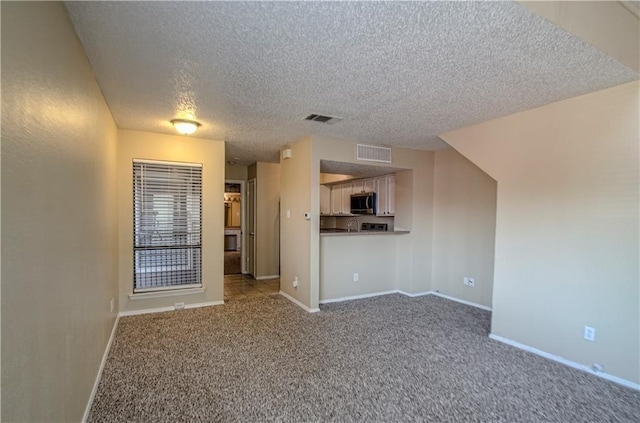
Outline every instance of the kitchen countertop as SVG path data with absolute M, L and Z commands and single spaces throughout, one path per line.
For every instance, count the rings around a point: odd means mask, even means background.
M 320 235 L 325 236 L 337 236 L 372 235 L 388 235 L 407 234 L 411 231 L 404 231 L 400 230 L 396 231 L 362 231 L 358 232 L 354 231 L 350 232 L 344 229 L 329 228 L 320 230 Z

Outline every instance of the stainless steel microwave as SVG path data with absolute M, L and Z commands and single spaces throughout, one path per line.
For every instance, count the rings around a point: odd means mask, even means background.
M 364 193 L 352 194 L 350 197 L 350 210 L 351 214 L 359 214 L 357 215 L 369 214 L 376 215 L 376 193 L 372 192 L 370 193 Z

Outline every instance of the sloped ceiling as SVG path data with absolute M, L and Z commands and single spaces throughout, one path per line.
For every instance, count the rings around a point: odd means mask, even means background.
M 246 164 L 258 161 L 277 161 L 279 148 L 308 134 L 321 134 L 374 144 L 432 150 L 448 147 L 437 135 L 450 130 L 638 79 L 638 74 L 578 38 L 566 32 L 513 2 L 69 2 L 65 4 L 119 128 L 165 133 L 176 133 L 168 121 L 175 117 L 194 118 L 203 124 L 196 136 L 227 141 L 227 157 Z M 301 120 L 312 112 L 343 118 L 333 126 Z

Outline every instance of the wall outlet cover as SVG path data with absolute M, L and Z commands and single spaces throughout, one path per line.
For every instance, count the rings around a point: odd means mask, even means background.
M 595 340 L 595 328 L 587 326 L 585 326 L 584 329 L 584 339 L 588 341 L 594 342 Z

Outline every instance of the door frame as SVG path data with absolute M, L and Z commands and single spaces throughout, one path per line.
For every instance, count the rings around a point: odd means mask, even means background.
M 253 259 L 253 272 L 252 276 L 255 278 L 256 269 L 257 263 L 256 254 L 257 248 L 256 244 L 257 234 L 257 178 L 252 178 L 247 180 L 247 185 L 252 184 L 253 186 L 253 200 L 252 198 L 253 211 L 252 215 L 254 220 L 253 225 L 254 230 L 253 245 L 253 253 L 252 255 Z M 243 262 L 243 274 L 250 273 L 247 265 L 247 261 L 244 255 L 242 256 Z M 249 194 L 249 189 L 247 189 L 246 195 L 245 199 L 247 199 Z M 245 207 L 248 207 L 249 200 L 246 200 Z M 243 248 L 242 252 L 244 253 L 247 248 Z M 248 246 L 248 242 L 244 245 Z M 248 240 L 248 233 L 247 238 Z
M 245 185 L 246 181 L 242 180 L 229 179 L 225 179 L 225 183 L 236 184 L 240 184 L 241 188 L 241 229 L 241 273 L 246 274 L 245 256 L 246 234 L 245 236 L 246 218 L 246 213 L 245 209 L 246 205 L 245 190 Z

